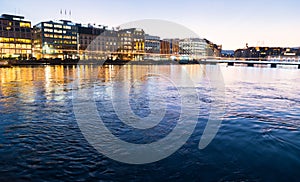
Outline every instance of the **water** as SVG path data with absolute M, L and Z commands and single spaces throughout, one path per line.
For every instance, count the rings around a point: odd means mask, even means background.
M 216 71 L 215 66 L 195 65 L 182 66 L 178 65 L 171 65 L 143 66 L 133 65 L 131 66 L 67 66 L 23 67 L 6 68 L 0 69 L 0 181 L 7 181 L 142 181 L 188 181 L 298 181 L 300 165 L 300 85 L 300 71 L 295 69 L 283 69 L 232 67 L 221 67 L 226 88 L 227 107 L 222 125 L 217 135 L 209 146 L 202 150 L 198 150 L 198 144 L 206 124 L 213 99 L 206 76 Z M 183 147 L 169 157 L 155 163 L 140 165 L 131 165 L 118 162 L 108 158 L 98 152 L 86 141 L 77 124 L 73 110 L 73 104 L 72 100 L 77 90 L 72 87 L 73 80 L 79 79 L 79 87 L 90 88 L 95 88 L 95 100 L 99 112 L 112 132 L 124 141 L 141 144 L 153 142 L 166 136 L 177 125 L 176 121 L 180 115 L 180 97 L 175 86 L 168 79 L 150 76 L 145 79 L 138 79 L 139 74 L 155 70 L 162 70 L 166 76 L 178 75 L 180 69 L 189 70 L 192 74 L 192 78 L 199 96 L 200 106 L 195 105 L 200 111 L 195 131 Z M 112 84 L 122 68 L 124 72 L 124 77 L 131 82 L 130 106 L 134 113 L 141 117 L 145 117 L 151 113 L 149 109 L 149 93 L 155 96 L 162 101 L 168 100 L 168 108 L 166 120 L 149 132 L 137 130 L 134 134 L 133 130 L 120 122 L 112 107 L 107 90 L 112 89 Z M 124 94 L 124 88 L 115 87 L 114 93 Z

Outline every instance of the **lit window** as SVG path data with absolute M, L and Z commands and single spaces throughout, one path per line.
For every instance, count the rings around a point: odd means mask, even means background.
M 62 30 L 56 30 L 55 28 L 54 33 L 62 33 Z
M 71 39 L 71 36 L 65 36 L 62 38 L 67 39 Z
M 62 36 L 63 35 L 58 35 L 56 34 L 55 33 L 54 38 L 60 38 L 61 40 Z
M 53 29 L 50 29 L 46 28 L 45 27 L 44 32 L 53 32 Z
M 31 27 L 31 24 L 30 23 L 20 22 L 20 27 L 29 28 Z
M 70 30 L 71 28 L 71 26 L 65 26 L 62 28 Z
M 53 38 L 53 35 L 49 34 L 44 34 L 44 37 L 51 38 Z
M 55 28 L 62 28 L 62 25 L 54 25 Z
M 53 25 L 48 23 L 44 23 L 44 26 L 47 27 L 53 27 Z

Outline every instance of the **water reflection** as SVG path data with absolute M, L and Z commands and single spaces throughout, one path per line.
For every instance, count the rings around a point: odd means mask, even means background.
M 266 181 L 283 180 L 296 181 L 300 177 L 298 171 L 300 164 L 300 144 L 299 140 L 300 132 L 300 84 L 300 70 L 234 67 L 221 67 L 226 88 L 227 108 L 222 126 L 213 142 L 204 150 L 198 150 L 198 142 L 203 132 L 213 100 L 209 83 L 209 75 L 217 73 L 214 65 L 158 65 L 140 66 L 136 65 L 114 66 L 82 66 L 52 66 L 1 68 L 0 73 L 0 181 L 36 181 L 40 180 L 51 181 L 65 180 L 69 181 L 134 180 L 144 181 L 153 180 L 174 180 L 183 179 L 201 181 L 255 181 L 259 180 Z M 144 73 L 159 72 L 171 78 L 184 77 L 185 72 L 189 72 L 199 95 L 200 103 L 200 112 L 198 116 L 198 124 L 190 140 L 175 154 L 160 162 L 143 166 L 130 166 L 113 161 L 101 155 L 88 144 L 82 135 L 77 125 L 72 108 L 72 86 L 74 80 L 78 80 L 81 87 L 95 87 L 95 98 L 102 116 L 113 120 L 112 108 L 107 103 L 109 97 L 108 93 L 113 89 L 113 83 L 124 80 L 130 82 L 131 106 L 137 116 L 145 117 L 150 114 L 146 100 L 150 93 L 167 99 L 172 107 L 174 119 L 178 116 L 179 104 L 174 86 L 166 79 L 151 75 L 143 77 Z M 158 135 L 164 135 L 172 130 L 171 126 L 168 130 L 156 130 L 158 134 L 150 133 L 144 138 L 132 135 L 136 143 L 155 140 Z M 131 133 L 123 128 L 113 128 L 118 122 L 111 122 L 112 130 L 118 134 Z M 119 94 L 128 91 L 128 87 L 124 89 L 115 87 Z M 172 125 L 173 120 L 169 121 L 168 126 Z M 130 140 L 124 136 L 120 138 Z M 148 174 L 143 177 L 139 174 Z
M 137 79 L 141 79 L 141 75 L 145 75 L 145 73 L 157 72 L 157 70 L 167 76 L 174 75 L 179 76 L 185 76 L 186 71 L 181 71 L 184 69 L 177 65 L 169 66 L 140 66 L 136 65 L 130 66 L 116 66 L 112 65 L 100 67 L 101 66 L 82 65 L 80 66 L 59 66 L 25 67 L 19 67 L 0 69 L 0 79 L 1 95 L 7 97 L 11 95 L 17 95 L 26 100 L 34 97 L 36 90 L 42 89 L 45 93 L 46 96 L 65 93 L 63 87 L 77 79 L 83 84 L 87 82 L 112 82 L 116 77 L 132 81 Z M 206 66 L 184 66 L 191 75 L 192 79 L 200 81 L 205 76 Z M 125 70 L 120 74 L 121 69 Z M 47 98 L 51 100 L 51 97 Z

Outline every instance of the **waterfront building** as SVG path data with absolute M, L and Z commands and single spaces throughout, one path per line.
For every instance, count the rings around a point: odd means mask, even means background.
M 285 56 L 296 56 L 298 52 L 298 49 L 294 48 L 284 48 L 282 54 Z
M 118 43 L 118 32 L 113 30 L 107 30 L 107 26 L 100 26 L 96 27 L 89 24 L 88 26 L 80 25 L 82 24 L 77 24 L 79 37 L 79 55 L 81 60 L 94 59 L 98 60 L 117 59 Z
M 145 54 L 146 52 L 145 59 L 159 60 L 160 56 L 160 48 L 161 44 L 160 41 L 160 37 L 158 36 L 154 36 L 147 34 L 145 36 Z
M 170 49 L 169 54 L 172 54 L 170 55 L 175 56 L 179 54 L 179 45 L 180 39 L 176 38 L 177 39 L 164 39 L 164 40 L 169 42 Z
M 160 45 L 160 54 L 168 56 L 170 53 L 170 42 L 166 40 L 161 40 Z
M 239 58 L 248 58 L 249 56 L 249 49 L 237 49 L 236 51 L 235 49 L 234 56 L 234 57 Z
M 0 58 L 28 59 L 32 57 L 32 42 L 31 23 L 30 21 L 26 21 L 23 16 L 20 16 L 4 14 L 0 17 Z
M 198 38 L 188 38 L 180 40 L 179 45 L 179 54 L 183 56 L 188 56 L 190 60 L 191 59 L 200 59 L 207 56 L 206 51 L 207 44 L 206 44 L 205 40 Z
M 145 52 L 145 34 L 144 30 L 135 28 L 132 28 L 128 29 L 123 29 L 118 31 L 119 44 L 118 45 L 118 57 L 122 60 L 137 60 L 135 61 L 143 60 Z
M 237 49 L 235 52 L 235 57 L 240 58 L 259 58 L 276 57 L 282 57 L 297 56 L 298 52 L 298 49 L 294 48 L 290 48 L 272 47 L 247 47 L 243 49 Z
M 212 42 L 206 39 L 203 40 L 206 42 L 206 55 L 209 57 L 221 57 L 222 51 L 222 45 L 219 45 L 215 44 Z
M 33 31 L 33 39 L 34 37 L 33 50 L 34 55 L 37 59 L 46 58 L 70 59 L 78 58 L 78 30 L 76 25 L 70 21 L 66 20 L 61 20 L 59 21 L 52 21 L 42 22 L 34 26 Z
M 148 53 L 156 54 L 160 54 L 160 37 L 158 36 L 154 36 L 147 34 L 145 36 L 145 52 Z
M 179 45 L 180 39 L 176 38 L 178 39 L 165 39 L 163 40 L 169 43 L 165 44 L 169 46 L 169 48 L 165 50 L 168 50 L 167 53 L 168 54 L 170 54 L 174 56 L 179 54 Z
M 179 45 L 180 39 L 176 38 L 178 39 L 163 39 L 161 42 L 160 51 L 161 55 L 162 53 L 161 58 L 166 59 L 176 59 L 178 57 L 179 53 Z

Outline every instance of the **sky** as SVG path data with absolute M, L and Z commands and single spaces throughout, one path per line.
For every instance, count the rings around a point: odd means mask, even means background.
M 88 24 L 107 25 L 110 27 L 115 27 L 129 22 L 146 19 L 157 19 L 180 24 L 201 37 L 206 38 L 217 44 L 222 44 L 224 50 L 244 48 L 247 42 L 251 46 L 269 46 L 296 47 L 300 47 L 300 22 L 299 24 L 300 16 L 299 10 L 300 4 L 300 0 L 248 0 L 250 1 L 240 0 L 150 0 L 146 1 L 142 0 L 111 0 L 107 1 L 101 0 L 0 0 L 0 14 L 5 13 L 23 15 L 28 20 L 32 21 L 33 26 L 39 22 L 44 21 L 63 19 L 69 19 L 75 22 Z M 71 9 L 71 16 L 59 14 L 61 9 L 67 10 L 68 14 Z

